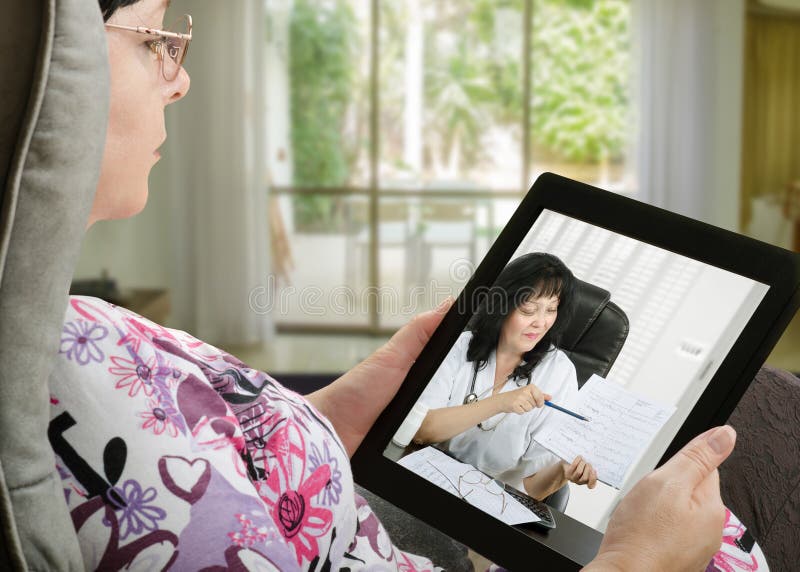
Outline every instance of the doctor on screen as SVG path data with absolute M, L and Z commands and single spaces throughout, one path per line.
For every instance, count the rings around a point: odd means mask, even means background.
M 533 436 L 552 416 L 560 413 L 543 406 L 545 398 L 566 406 L 577 395 L 578 389 L 575 367 L 566 355 L 556 347 L 569 321 L 574 301 L 574 276 L 561 260 L 549 254 L 531 253 L 515 258 L 502 271 L 465 331 L 459 338 L 418 400 L 429 409 L 414 439 L 418 443 L 438 443 L 454 457 L 541 500 L 570 482 L 596 487 L 596 469 L 579 457 L 571 463 L 566 463 L 533 441 Z

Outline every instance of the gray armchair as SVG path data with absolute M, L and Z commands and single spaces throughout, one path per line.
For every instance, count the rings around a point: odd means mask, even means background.
M 108 111 L 108 75 L 105 37 L 98 3 L 81 0 L 27 0 L 1 3 L 0 22 L 4 22 L 0 52 L 0 127 L 0 342 L 0 528 L 0 570 L 83 570 L 83 563 L 46 432 L 49 419 L 49 397 L 47 382 L 56 356 L 69 285 L 98 178 Z

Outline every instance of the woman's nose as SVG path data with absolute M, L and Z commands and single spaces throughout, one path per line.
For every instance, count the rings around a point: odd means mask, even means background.
M 544 313 L 542 312 L 536 312 L 532 314 L 530 323 L 532 324 L 530 325 L 539 325 L 543 323 L 544 321 Z
M 167 100 L 166 104 L 174 103 L 184 97 L 189 90 L 191 81 L 188 72 L 182 67 L 181 67 L 175 79 L 166 83 L 166 89 L 165 96 Z

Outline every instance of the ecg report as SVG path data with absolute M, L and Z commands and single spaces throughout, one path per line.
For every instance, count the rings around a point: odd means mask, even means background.
M 589 423 L 569 416 L 552 416 L 552 420 L 533 439 L 567 462 L 571 462 L 576 456 L 581 455 L 597 470 L 599 480 L 617 489 L 622 488 L 625 476 L 634 463 L 645 451 L 654 437 L 675 411 L 675 406 L 665 406 L 626 390 L 623 386 L 594 375 L 580 390 L 577 399 L 570 405 L 573 410 L 589 418 Z
M 624 342 L 608 371 L 578 383 L 564 372 L 570 368 L 567 355 L 556 347 L 549 348 L 550 360 L 559 360 L 560 366 L 534 370 L 531 383 L 559 391 L 564 383 L 577 384 L 566 393 L 569 401 L 553 402 L 589 418 L 589 423 L 548 408 L 496 416 L 451 438 L 469 458 L 461 458 L 450 449 L 448 440 L 430 444 L 463 462 L 497 458 L 501 452 L 517 456 L 519 462 L 513 483 L 502 478 L 515 472 L 486 463 L 475 468 L 519 490 L 528 473 L 559 462 L 568 463 L 580 455 L 595 467 L 599 481 L 594 489 L 569 482 L 569 499 L 564 513 L 602 532 L 617 502 L 640 478 L 654 468 L 691 412 L 769 289 L 766 284 L 550 210 L 542 211 L 498 279 L 520 258 L 538 252 L 556 256 L 577 278 L 610 293 L 610 300 L 623 312 L 629 325 Z M 530 416 L 529 431 L 507 431 L 509 442 L 490 438 L 488 431 L 500 436 L 506 423 L 520 424 L 519 414 Z M 481 456 L 464 444 L 467 435 L 475 435 L 475 446 L 490 442 L 495 449 Z M 444 364 L 453 363 L 449 354 L 427 385 L 442 383 Z M 400 459 L 420 448 L 412 443 L 399 455 Z M 465 396 L 451 396 L 450 406 L 460 406 Z M 398 455 L 387 448 L 384 454 L 397 461 Z

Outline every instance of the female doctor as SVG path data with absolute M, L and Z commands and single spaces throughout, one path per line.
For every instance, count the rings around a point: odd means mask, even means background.
M 531 253 L 516 258 L 503 270 L 465 332 L 459 338 L 418 401 L 429 410 L 414 438 L 417 443 L 443 443 L 446 450 L 455 457 L 541 500 L 570 482 L 596 487 L 597 475 L 595 469 L 578 455 L 571 463 L 564 462 L 534 441 L 533 437 L 556 411 L 543 407 L 546 399 L 564 405 L 577 397 L 578 387 L 575 366 L 557 346 L 571 316 L 574 302 L 575 279 L 570 270 L 555 255 Z

